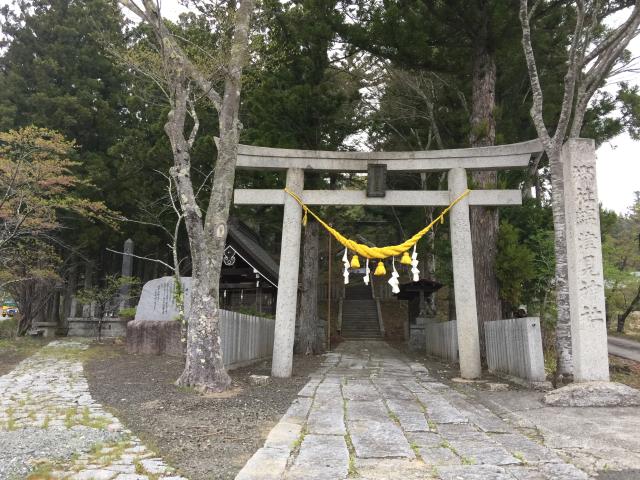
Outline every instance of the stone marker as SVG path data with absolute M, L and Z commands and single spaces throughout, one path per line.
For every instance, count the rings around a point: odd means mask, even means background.
M 170 276 L 152 280 L 144 284 L 136 312 L 135 320 L 164 321 L 173 321 L 178 317 L 179 313 L 175 299 L 175 282 L 174 277 Z M 188 316 L 190 309 L 191 301 L 190 297 L 191 283 L 191 277 L 181 277 L 181 281 L 184 297 L 184 315 Z
M 260 386 L 267 385 L 269 382 L 270 378 L 269 376 L 261 375 L 250 375 L 249 378 L 250 383 Z
M 563 148 L 562 153 L 565 183 L 565 211 L 572 348 L 572 355 L 574 370 L 574 379 L 579 382 L 598 381 L 609 381 L 607 336 L 605 318 L 604 286 L 598 200 L 597 195 L 594 141 L 589 139 L 569 139 Z
M 121 273 L 122 277 L 131 277 L 133 270 L 133 258 L 134 244 L 133 240 L 129 238 L 124 243 L 124 254 L 122 260 L 122 268 Z M 122 309 L 129 307 L 129 296 L 130 286 L 125 284 L 120 291 L 120 303 L 119 308 Z

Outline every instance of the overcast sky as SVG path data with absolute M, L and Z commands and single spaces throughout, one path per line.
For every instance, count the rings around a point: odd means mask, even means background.
M 597 152 L 597 164 L 598 192 L 600 200 L 606 208 L 622 213 L 626 212 L 628 207 L 633 203 L 634 191 L 640 191 L 640 157 L 639 153 L 640 143 L 634 141 L 625 133 L 602 145 Z M 162 11 L 166 17 L 175 19 L 181 11 L 185 11 L 185 7 L 179 5 L 178 0 L 162 0 Z M 615 91 L 617 82 L 621 80 L 627 81 L 632 84 L 640 84 L 640 74 L 625 74 L 620 78 L 613 79 L 608 88 L 611 92 Z M 634 56 L 640 56 L 640 39 L 636 38 L 632 43 L 630 48 Z M 0 5 L 10 2 L 7 0 L 0 0 Z

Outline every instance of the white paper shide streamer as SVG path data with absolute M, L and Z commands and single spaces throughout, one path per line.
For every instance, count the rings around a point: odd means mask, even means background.
M 391 277 L 388 281 L 389 285 L 391 285 L 393 294 L 396 294 L 400 292 L 399 285 L 399 274 L 396 269 L 395 264 L 395 257 L 393 257 L 392 260 L 392 272 Z
M 349 283 L 349 273 L 350 263 L 348 257 L 348 252 L 346 248 L 345 247 L 344 254 L 342 259 L 344 266 L 343 276 L 344 278 L 344 283 L 345 285 Z
M 412 254 L 411 258 L 412 258 L 411 266 L 412 265 L 411 273 L 413 274 L 413 282 L 418 282 L 419 280 L 419 274 L 420 272 L 418 268 L 419 261 L 417 260 L 417 256 L 416 245 L 414 245 Z
M 365 285 L 369 285 L 370 277 L 369 259 L 367 257 L 365 267 L 365 274 L 363 278 Z

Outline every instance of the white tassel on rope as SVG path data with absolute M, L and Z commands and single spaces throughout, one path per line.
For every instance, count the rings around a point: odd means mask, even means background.
M 391 285 L 393 294 L 396 294 L 400 292 L 399 285 L 399 274 L 396 269 L 395 264 L 395 257 L 392 257 L 392 272 L 391 277 L 388 281 L 389 285 Z
M 369 285 L 370 277 L 369 259 L 367 257 L 365 267 L 365 274 L 363 278 L 365 285 Z
M 342 259 L 344 266 L 343 276 L 344 278 L 344 284 L 348 284 L 349 282 L 349 273 L 350 263 L 348 257 L 348 252 L 346 248 L 345 247 L 344 254 Z
M 417 256 L 416 245 L 414 245 L 412 254 L 411 258 L 412 258 L 411 266 L 412 265 L 411 273 L 413 274 L 413 282 L 418 282 L 419 280 L 419 274 L 420 272 L 418 268 L 419 261 L 417 260 Z

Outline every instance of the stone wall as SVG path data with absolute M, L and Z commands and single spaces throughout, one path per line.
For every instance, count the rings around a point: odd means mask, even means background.
M 70 336 L 97 338 L 99 333 L 102 338 L 109 338 L 124 337 L 126 333 L 128 319 L 115 317 L 102 319 L 77 317 L 67 319 L 68 329 L 67 335 Z

